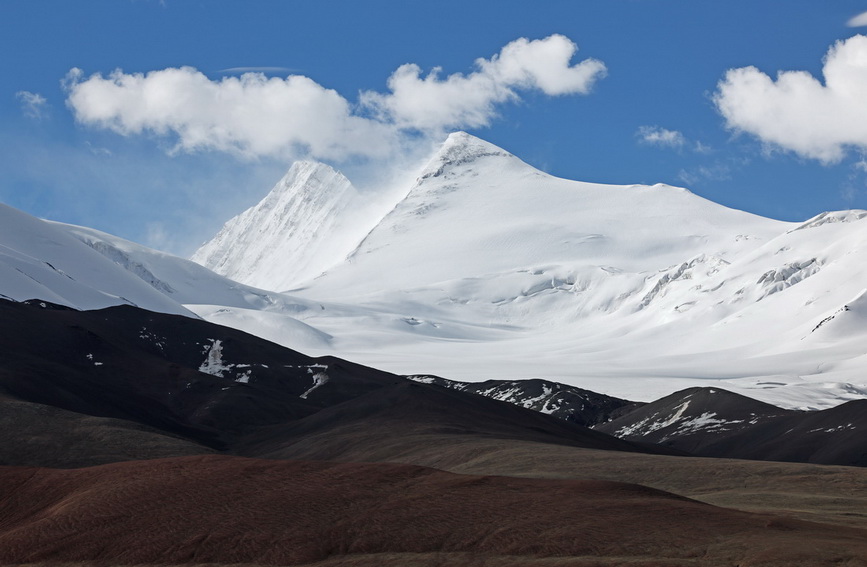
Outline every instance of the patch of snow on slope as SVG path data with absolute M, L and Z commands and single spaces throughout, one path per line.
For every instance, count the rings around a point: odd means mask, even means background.
M 704 412 L 702 415 L 686 420 L 679 424 L 674 434 L 679 434 L 694 433 L 704 430 L 725 431 L 731 429 L 730 425 L 743 423 L 743 420 L 733 420 L 715 419 L 716 413 L 712 412 Z
M 329 377 L 326 373 L 322 372 L 318 372 L 313 375 L 313 383 L 312 387 L 307 390 L 298 397 L 303 399 L 307 399 L 310 394 L 315 390 L 320 387 L 324 384 L 328 382 Z
M 675 409 L 674 413 L 669 416 L 662 418 L 655 414 L 630 426 L 624 426 L 615 432 L 615 436 L 620 437 L 625 437 L 635 435 L 645 435 L 658 430 L 671 426 L 679 421 L 690 404 L 689 399 Z
M 204 347 L 204 351 L 206 358 L 199 368 L 198 371 L 219 377 L 223 377 L 224 373 L 231 370 L 231 365 L 225 365 L 222 358 L 222 340 L 211 339 L 211 344 Z

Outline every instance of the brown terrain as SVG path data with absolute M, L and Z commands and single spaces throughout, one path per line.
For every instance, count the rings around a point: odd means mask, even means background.
M 677 448 L 619 439 L 565 420 L 473 394 L 407 380 L 332 358 L 313 359 L 241 333 L 190 319 L 158 315 L 128 307 L 83 313 L 0 302 L 0 340 L 6 347 L 0 361 L 0 466 L 0 524 L 0 564 L 87 566 L 144 565 L 473 566 L 587 567 L 592 566 L 867 566 L 867 468 L 690 456 Z M 208 346 L 220 339 L 230 374 L 214 375 L 199 371 Z M 312 390 L 312 373 L 322 371 L 330 378 Z
M 360 555 L 368 562 L 393 555 L 395 563 L 413 553 L 421 564 L 472 565 L 507 557 L 515 564 L 548 564 L 589 565 L 631 563 L 641 565 L 854 565 L 867 556 L 867 531 L 720 508 L 647 487 L 606 481 L 538 479 L 456 474 L 411 465 L 258 460 L 217 455 L 127 462 L 73 470 L 11 467 L 0 470 L 4 510 L 0 528 L 0 562 L 9 563 L 94 562 L 98 564 L 265 564 L 269 565 L 350 564 Z

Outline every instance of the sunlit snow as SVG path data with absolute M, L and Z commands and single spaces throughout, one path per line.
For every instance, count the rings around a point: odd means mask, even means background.
M 601 185 L 554 178 L 527 165 L 504 150 L 463 133 L 453 134 L 408 187 L 388 194 L 392 202 L 357 208 L 358 193 L 344 176 L 322 164 L 300 163 L 261 204 L 231 221 L 196 257 L 241 280 L 233 281 L 199 265 L 90 229 L 42 221 L 0 205 L 0 296 L 18 300 L 35 298 L 87 309 L 127 303 L 162 312 L 182 314 L 245 330 L 310 355 L 334 355 L 401 374 L 435 375 L 462 381 L 544 378 L 628 399 L 652 400 L 690 386 L 713 386 L 791 408 L 820 408 L 867 396 L 867 211 L 826 212 L 802 223 L 784 223 L 725 208 L 682 189 L 663 185 Z M 221 365 L 205 360 L 202 365 L 216 373 Z M 160 342 L 142 329 L 142 339 Z

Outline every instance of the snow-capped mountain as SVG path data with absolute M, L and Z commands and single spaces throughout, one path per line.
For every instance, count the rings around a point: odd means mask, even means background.
M 704 254 L 725 258 L 753 248 L 757 241 L 777 235 L 786 225 L 714 204 L 683 189 L 666 186 L 618 186 L 583 183 L 555 178 L 530 166 L 504 150 L 464 133 L 452 134 L 420 174 L 404 198 L 369 232 L 347 261 L 335 266 L 309 287 L 317 293 L 343 298 L 400 290 L 413 290 L 434 285 L 448 287 L 460 295 L 468 278 L 504 281 L 500 297 L 479 297 L 486 300 L 510 300 L 542 291 L 540 281 L 560 280 L 559 286 L 588 285 L 613 276 L 620 288 L 611 303 L 635 282 L 619 276 L 655 270 Z
M 367 214 L 370 206 L 342 173 L 322 163 L 299 161 L 294 164 L 287 173 L 261 202 L 228 221 L 216 236 L 195 252 L 191 259 L 226 277 L 257 287 L 279 291 L 316 276 L 326 269 L 343 260 L 370 227 Z
M 803 224 L 775 221 L 717 205 L 683 189 L 662 185 L 611 186 L 559 179 L 539 171 L 504 150 L 464 133 L 453 133 L 386 214 L 367 223 L 373 227 L 345 258 L 293 290 L 293 296 L 344 306 L 341 316 L 329 310 L 307 311 L 300 319 L 332 337 L 331 344 L 340 355 L 404 374 L 434 374 L 458 380 L 545 378 L 625 398 L 649 400 L 694 385 L 724 387 L 789 407 L 823 407 L 867 393 L 860 369 L 864 352 L 860 338 L 867 325 L 858 306 L 867 276 L 857 243 L 867 239 L 864 211 L 825 213 Z M 347 243 L 352 240 L 344 230 L 321 230 L 318 237 Z M 269 263 L 260 277 L 279 280 Z M 248 227 L 267 223 L 250 216 L 245 221 Z M 234 253 L 244 257 L 241 243 Z
M 83 309 L 129 302 L 156 311 L 196 315 L 316 355 L 333 354 L 399 374 L 428 374 L 469 382 L 541 378 L 627 399 L 648 401 L 691 386 L 719 387 L 789 408 L 820 408 L 867 396 L 867 293 L 867 211 L 826 212 L 804 223 L 785 223 L 722 207 L 682 189 L 663 185 L 610 186 L 558 179 L 537 170 L 502 149 L 463 133 L 452 134 L 407 188 L 386 195 L 364 194 L 330 166 L 299 162 L 262 202 L 229 222 L 195 257 L 233 280 L 195 264 L 91 229 L 41 221 L 7 207 L 0 227 L 2 294 L 16 300 L 39 298 Z

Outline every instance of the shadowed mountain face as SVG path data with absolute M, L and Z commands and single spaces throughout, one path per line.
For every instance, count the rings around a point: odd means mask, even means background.
M 185 317 L 154 313 L 127 306 L 82 312 L 38 302 L 27 304 L 0 301 L 0 339 L 6 350 L 0 362 L 0 384 L 8 411 L 4 418 L 11 427 L 0 436 L 0 463 L 79 467 L 126 459 L 177 456 L 218 451 L 247 455 L 302 456 L 314 448 L 317 458 L 334 458 L 349 450 L 332 447 L 342 443 L 342 432 L 355 430 L 370 441 L 366 448 L 384 440 L 428 433 L 531 441 L 627 451 L 653 451 L 549 416 L 494 400 L 407 381 L 400 377 L 330 357 L 312 358 L 236 330 Z
M 481 382 L 461 382 L 430 375 L 414 375 L 407 378 L 422 383 L 434 384 L 448 388 L 480 395 L 507 402 L 567 420 L 587 427 L 607 422 L 641 407 L 643 403 L 629 401 L 579 388 L 545 380 L 537 379 L 519 380 L 488 380 Z
M 627 440 L 659 444 L 703 456 L 817 463 L 867 467 L 867 400 L 855 400 L 827 410 L 808 412 L 786 410 L 726 391 L 712 388 L 692 388 L 671 395 L 646 405 L 613 421 L 596 426 L 596 430 L 612 434 Z
M 312 358 L 236 330 L 186 317 L 154 313 L 128 306 L 83 312 L 36 301 L 29 304 L 0 301 L 0 339 L 6 350 L 0 362 L 0 392 L 7 411 L 2 419 L 11 426 L 0 435 L 0 463 L 76 467 L 128 459 L 191 455 L 219 451 L 255 457 L 387 460 L 389 451 L 412 440 L 422 443 L 434 438 L 516 440 L 601 449 L 853 465 L 867 464 L 867 440 L 861 433 L 867 426 L 859 400 L 822 412 L 792 412 L 718 389 L 696 388 L 680 392 L 644 406 L 541 380 L 465 384 L 432 377 L 416 377 L 414 381 L 330 357 Z M 624 412 L 623 416 L 589 430 L 571 422 L 602 422 Z
M 104 564 L 250 563 L 275 565 L 302 564 L 336 557 L 375 556 L 379 554 L 438 554 L 438 558 L 420 564 L 478 565 L 478 559 L 523 558 L 530 564 L 547 557 L 569 556 L 580 566 L 581 559 L 643 561 L 642 565 L 832 565 L 867 557 L 867 532 L 718 508 L 645 487 L 602 481 L 550 480 L 461 475 L 408 465 L 267 461 L 215 456 L 122 463 L 75 470 L 0 468 L 0 496 L 6 505 L 0 525 L 0 561 L 11 563 L 97 561 Z
M 244 444 L 244 455 L 277 458 L 331 459 L 346 460 L 389 460 L 388 454 L 414 441 L 419 444 L 439 439 L 450 439 L 456 442 L 468 439 L 482 439 L 494 442 L 522 440 L 531 442 L 606 450 L 659 453 L 667 453 L 671 450 L 628 442 L 546 415 L 502 402 L 437 387 L 408 382 L 375 391 L 347 402 L 324 409 L 312 416 L 287 424 L 265 429 L 247 438 Z
M 8 397 L 52 406 L 79 413 L 133 421 L 219 449 L 227 447 L 233 439 L 255 427 L 305 417 L 322 408 L 404 379 L 332 358 L 315 359 L 237 331 L 190 318 L 153 313 L 127 306 L 85 312 L 51 308 L 1 301 L 0 306 L 0 339 L 6 352 L 0 363 L 0 387 Z

